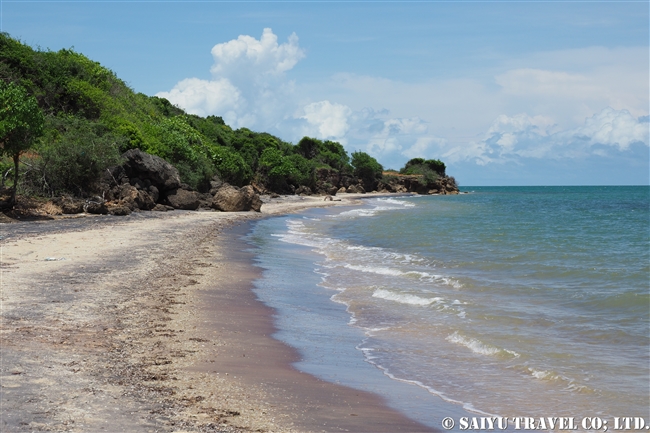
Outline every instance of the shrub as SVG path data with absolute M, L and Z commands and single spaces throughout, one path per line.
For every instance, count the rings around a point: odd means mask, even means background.
M 218 146 L 214 146 L 209 150 L 211 159 L 221 179 L 233 185 L 242 186 L 250 182 L 252 178 L 252 171 L 241 155 L 237 153 L 234 149 L 228 147 Z
M 352 159 L 351 163 L 354 169 L 354 175 L 363 180 L 364 188 L 372 190 L 376 185 L 377 181 L 381 179 L 383 168 L 381 164 L 379 164 L 377 160 L 364 152 L 352 152 Z
M 36 149 L 38 156 L 33 158 L 31 162 L 32 168 L 25 178 L 31 190 L 51 195 L 59 194 L 65 192 L 80 196 L 84 196 L 95 191 L 99 180 L 105 168 L 121 163 L 119 148 L 124 139 L 111 133 L 101 124 L 76 118 L 48 118 L 47 134 Z

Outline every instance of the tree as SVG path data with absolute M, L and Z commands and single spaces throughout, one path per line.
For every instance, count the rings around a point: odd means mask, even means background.
M 382 176 L 383 168 L 381 164 L 374 158 L 364 152 L 353 152 L 351 163 L 354 168 L 354 175 L 362 179 L 365 189 L 370 190 L 374 189 L 378 181 Z
M 12 156 L 14 166 L 14 184 L 10 202 L 11 206 L 15 205 L 17 188 L 19 177 L 19 160 L 21 153 L 31 148 L 38 137 L 43 133 L 44 117 L 35 98 L 29 95 L 23 87 L 10 83 L 0 82 L 0 152 L 4 155 Z

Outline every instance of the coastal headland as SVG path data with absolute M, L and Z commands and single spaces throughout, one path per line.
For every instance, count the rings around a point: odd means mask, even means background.
M 256 299 L 251 282 L 259 275 L 241 238 L 251 220 L 315 206 L 353 205 L 361 195 L 348 194 L 340 201 L 326 201 L 321 197 L 282 196 L 264 200 L 261 212 L 136 212 L 126 217 L 96 216 L 0 225 L 1 316 L 0 423 L 1 431 L 177 431 L 427 431 L 431 430 L 388 408 L 378 396 L 318 380 L 291 367 L 299 354 L 274 338 L 273 311 Z

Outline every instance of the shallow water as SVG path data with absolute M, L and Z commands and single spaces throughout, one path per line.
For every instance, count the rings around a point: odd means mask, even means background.
M 278 337 L 299 349 L 304 359 L 297 367 L 327 379 L 390 395 L 398 382 L 401 395 L 392 402 L 416 402 L 400 409 L 431 425 L 442 416 L 458 416 L 467 410 L 504 416 L 641 416 L 649 420 L 650 392 L 650 256 L 649 187 L 504 187 L 471 189 L 471 193 L 458 196 L 437 196 L 369 199 L 364 207 L 319 209 L 258 222 L 249 237 L 265 276 L 257 282 L 257 296 L 277 310 Z

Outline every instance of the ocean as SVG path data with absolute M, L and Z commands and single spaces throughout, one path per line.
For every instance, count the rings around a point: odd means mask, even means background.
M 254 284 L 257 297 L 276 311 L 277 338 L 296 348 L 303 358 L 295 367 L 325 380 L 379 393 L 394 407 L 424 423 L 440 428 L 440 417 L 484 415 L 546 417 L 643 417 L 650 424 L 650 188 L 644 186 L 551 187 L 466 187 L 467 194 L 452 196 L 367 197 L 362 206 L 313 209 L 294 215 L 265 219 L 256 223 L 247 238 L 264 275 Z

